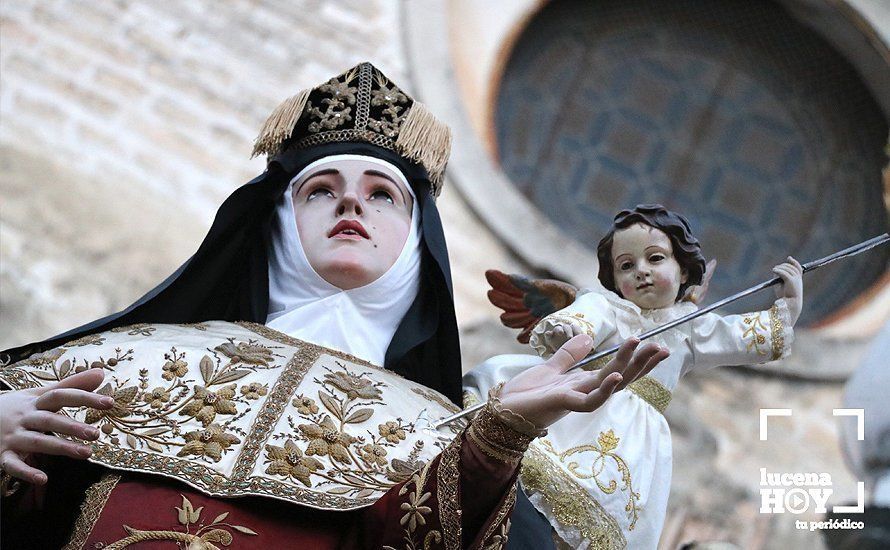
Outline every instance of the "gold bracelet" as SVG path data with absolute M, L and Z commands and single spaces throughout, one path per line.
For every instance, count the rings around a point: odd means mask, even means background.
M 515 463 L 520 460 L 534 437 L 517 431 L 506 424 L 497 413 L 490 400 L 471 422 L 466 434 L 485 454 L 502 462 Z
M 547 429 L 541 429 L 521 415 L 503 407 L 500 401 L 499 396 L 504 383 L 502 382 L 489 390 L 489 402 L 495 414 L 504 424 L 523 435 L 533 438 L 543 437 L 547 435 Z

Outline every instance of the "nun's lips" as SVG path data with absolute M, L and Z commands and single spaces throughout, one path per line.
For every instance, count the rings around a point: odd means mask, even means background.
M 355 220 L 348 220 L 344 219 L 337 223 L 329 233 L 327 238 L 337 238 L 356 239 L 360 238 L 369 239 L 369 236 L 362 224 Z

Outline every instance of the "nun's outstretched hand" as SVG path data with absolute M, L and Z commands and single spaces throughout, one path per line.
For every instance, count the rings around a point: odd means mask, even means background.
M 6 392 L 0 395 L 0 468 L 9 475 L 37 485 L 47 483 L 46 473 L 27 464 L 27 457 L 32 454 L 43 454 L 60 455 L 81 459 L 89 458 L 92 449 L 87 445 L 66 440 L 47 432 L 67 435 L 87 441 L 98 439 L 99 433 L 98 428 L 55 413 L 65 407 L 89 407 L 103 410 L 111 408 L 114 403 L 113 399 L 93 392 L 103 381 L 104 374 L 102 369 L 89 369 L 56 383 L 37 388 Z
M 559 348 L 546 362 L 526 370 L 505 384 L 499 394 L 502 406 L 520 415 L 540 428 L 545 428 L 572 411 L 590 412 L 602 406 L 611 395 L 649 372 L 670 355 L 668 350 L 651 342 L 639 347 L 640 341 L 635 338 L 626 340 L 610 362 L 604 367 L 595 371 L 576 370 L 571 372 L 565 372 L 591 352 L 592 340 L 586 333 L 572 338 Z

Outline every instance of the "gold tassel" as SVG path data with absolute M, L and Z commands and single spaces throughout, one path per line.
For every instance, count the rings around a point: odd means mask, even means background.
M 282 102 L 265 121 L 255 141 L 251 157 L 255 157 L 261 154 L 273 154 L 277 153 L 281 145 L 292 133 L 304 109 L 312 89 L 306 89 Z
M 441 189 L 446 165 L 450 155 L 451 143 L 451 131 L 449 127 L 437 119 L 422 103 L 415 101 L 400 128 L 395 144 L 397 152 L 419 163 L 427 169 L 433 188 L 433 195 L 437 197 Z

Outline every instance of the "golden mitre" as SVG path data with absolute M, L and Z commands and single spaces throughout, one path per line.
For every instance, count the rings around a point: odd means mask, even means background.
M 370 63 L 364 62 L 314 88 L 304 90 L 286 100 L 276 108 L 263 125 L 255 142 L 253 156 L 264 154 L 272 157 L 290 148 L 301 149 L 333 142 L 367 142 L 392 151 L 421 165 L 429 173 L 432 195 L 439 196 L 451 146 L 451 132 L 449 127 L 432 115 L 424 104 L 413 99 Z

